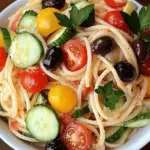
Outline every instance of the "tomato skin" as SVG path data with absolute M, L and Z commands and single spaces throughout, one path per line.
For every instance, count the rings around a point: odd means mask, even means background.
M 32 93 L 36 93 L 41 91 L 45 88 L 48 83 L 48 78 L 46 74 L 45 76 L 45 74 L 40 67 L 32 67 L 24 71 L 21 71 L 20 74 L 20 79 L 21 83 L 24 88 L 25 89 L 29 92 Z
M 12 128 L 17 131 L 19 130 L 19 126 L 17 121 L 13 122 L 10 123 L 11 128 Z
M 7 59 L 7 55 L 4 47 L 0 47 L 0 71 L 2 71 L 5 66 L 5 64 Z
M 150 55 L 144 64 L 140 64 L 140 69 L 141 73 L 145 75 L 150 76 Z
M 12 31 L 16 32 L 18 27 L 19 22 L 22 16 L 22 14 L 21 14 L 19 15 L 18 15 L 13 23 L 12 22 L 11 29 Z
M 111 7 L 113 8 L 117 8 L 122 7 L 126 5 L 126 3 L 117 3 L 113 0 L 105 0 L 106 4 Z
M 75 121 L 70 122 L 68 125 L 67 124 L 64 128 L 61 136 L 61 139 L 65 144 L 68 150 L 88 150 L 88 147 L 89 149 L 91 143 L 92 143 L 91 131 L 88 129 L 83 125 Z
M 62 124 L 66 125 L 73 121 L 75 121 L 74 117 L 73 119 L 71 115 L 73 114 L 71 113 L 61 113 L 61 116 L 59 116 Z
M 62 13 L 60 11 L 54 8 L 47 8 L 42 10 L 41 10 L 37 17 L 36 22 L 38 30 L 38 31 L 42 36 L 46 37 L 53 32 L 59 28 L 60 28 L 60 26 L 58 22 L 58 20 L 54 14 L 54 12 Z
M 128 26 L 125 22 L 120 12 L 115 10 L 113 11 L 111 11 L 106 14 L 104 18 L 104 22 L 105 21 L 113 26 L 126 32 L 129 32 L 129 30 Z
M 79 70 L 84 67 L 87 63 L 87 51 L 85 46 L 78 40 L 71 40 L 69 41 L 62 46 L 62 48 L 64 55 L 64 63 L 67 69 L 71 71 L 75 71 Z
M 89 93 L 95 90 L 94 89 L 93 87 L 88 87 L 88 89 L 85 85 L 83 88 L 82 95 L 83 99 L 88 96 Z
M 75 92 L 69 87 L 61 85 L 55 85 L 57 86 L 53 86 L 50 90 L 48 96 L 49 101 L 53 108 L 58 111 L 63 113 L 67 113 L 72 111 L 77 104 L 77 96 Z

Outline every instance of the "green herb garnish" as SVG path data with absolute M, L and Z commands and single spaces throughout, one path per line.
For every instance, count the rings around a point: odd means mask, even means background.
M 144 7 L 142 8 L 139 13 L 139 17 L 141 30 L 143 30 L 149 28 L 150 28 L 150 5 L 146 7 Z
M 79 118 L 79 117 L 84 115 L 85 114 L 89 113 L 90 111 L 88 105 L 84 106 L 83 108 L 75 110 L 72 115 L 73 118 Z
M 133 33 L 138 34 L 138 33 L 140 30 L 140 23 L 138 15 L 136 11 L 133 11 L 130 16 L 129 14 L 128 14 L 124 12 L 121 12 L 122 15 L 125 21 L 128 25 L 130 29 Z
M 138 16 L 138 13 L 135 11 L 133 11 L 130 16 L 129 14 L 128 14 L 124 12 L 121 12 L 122 15 L 125 21 L 128 25 L 132 32 L 136 34 L 139 33 L 144 30 L 150 28 L 150 5 L 146 7 L 143 7 L 140 11 Z
M 58 20 L 59 20 L 59 24 L 62 26 L 73 29 L 77 29 L 75 28 L 79 26 L 89 17 L 90 13 L 94 10 L 94 5 L 92 4 L 80 9 L 80 10 L 75 6 L 73 5 L 71 10 L 70 13 L 70 18 L 65 15 L 61 14 L 56 12 L 54 13 Z
M 101 94 L 103 96 L 104 102 L 105 107 L 107 107 L 111 110 L 114 110 L 116 105 L 119 101 L 120 98 L 124 96 L 124 92 L 120 90 L 117 90 L 113 88 L 113 82 L 111 81 L 109 82 L 103 86 L 99 86 L 97 90 L 96 88 L 95 91 L 97 94 Z

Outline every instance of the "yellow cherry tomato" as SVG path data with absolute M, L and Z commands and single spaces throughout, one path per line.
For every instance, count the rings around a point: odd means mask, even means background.
M 37 17 L 36 22 L 38 30 L 39 33 L 43 36 L 47 36 L 53 32 L 61 26 L 58 24 L 58 20 L 54 14 L 54 12 L 62 13 L 60 11 L 54 8 L 47 8 L 42 10 L 41 10 Z
M 58 85 L 54 86 L 50 89 L 48 97 L 50 103 L 54 109 L 60 112 L 62 112 L 66 113 L 72 111 L 77 104 L 77 97 L 75 92 L 70 88 L 66 86 L 61 85 Z

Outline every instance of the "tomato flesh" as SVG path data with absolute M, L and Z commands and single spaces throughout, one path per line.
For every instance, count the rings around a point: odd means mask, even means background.
M 105 0 L 106 4 L 109 6 L 113 8 L 117 8 L 122 7 L 126 5 L 126 3 L 116 3 L 115 0 Z
M 140 69 L 142 73 L 143 74 L 149 76 L 150 76 L 150 56 L 149 56 L 145 63 L 140 65 Z
M 2 71 L 5 66 L 5 64 L 7 59 L 7 55 L 4 47 L 0 47 L 0 71 Z
M 41 69 L 40 67 L 32 67 L 24 71 L 21 71 L 20 74 L 20 79 L 21 83 L 24 88 L 25 89 L 29 92 L 32 93 L 36 93 L 41 91 L 45 88 L 48 83 L 48 78 Z
M 11 128 L 12 128 L 17 131 L 19 130 L 18 122 L 16 120 L 15 122 L 11 122 L 10 124 Z
M 73 121 L 74 122 L 71 122 L 67 125 L 64 127 L 63 132 L 61 138 L 62 140 L 65 144 L 68 149 L 69 150 L 88 150 L 88 147 L 89 149 L 91 143 L 92 143 L 91 135 L 91 131 L 88 129 L 83 125 L 77 122 Z
M 79 70 L 84 67 L 87 63 L 87 51 L 85 46 L 78 40 L 71 40 L 69 41 L 62 46 L 62 48 L 64 56 L 64 63 L 67 69 L 71 71 L 75 71 Z
M 16 17 L 15 21 L 12 23 L 11 28 L 12 31 L 16 32 L 18 27 L 19 22 L 22 16 L 21 14 L 19 15 L 17 16 L 19 17 Z
M 125 22 L 120 12 L 115 10 L 113 11 L 111 11 L 106 14 L 104 18 L 104 22 L 105 21 L 113 26 L 126 32 L 129 32 L 129 30 L 128 26 Z

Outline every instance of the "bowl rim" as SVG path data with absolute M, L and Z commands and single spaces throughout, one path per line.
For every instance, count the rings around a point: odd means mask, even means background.
M 7 123 L 4 123 L 1 119 L 0 121 L 0 139 L 1 139 L 11 147 L 15 149 L 16 150 L 28 150 L 26 149 L 33 150 L 37 150 L 37 149 L 28 144 L 27 144 L 18 138 L 13 135 L 9 130 L 9 129 L 6 124 Z M 126 143 L 122 146 L 119 148 L 116 149 L 118 150 L 126 150 L 128 147 L 129 144 L 130 146 L 129 148 L 133 150 L 138 150 L 142 148 L 144 146 L 149 142 L 150 142 L 150 132 L 145 132 L 150 129 L 150 126 L 143 128 L 145 129 L 143 133 L 142 132 L 143 136 L 138 138 L 141 139 L 137 142 L 136 140 L 131 141 L 130 139 L 128 142 L 129 143 Z M 27 2 L 27 0 L 17 0 L 13 2 L 7 7 L 2 11 L 0 13 L 0 21 L 5 15 L 6 14 L 12 9 L 14 9 L 15 5 L 16 7 L 20 4 L 19 3 Z M 134 1 L 134 3 L 136 3 L 139 7 L 143 6 L 141 5 L 137 2 L 133 0 L 128 0 L 130 1 Z M 135 142 L 134 144 L 132 143 L 133 141 Z M 140 141 L 142 141 L 143 142 L 138 142 Z M 1 129 L 2 126 L 3 129 Z M 7 134 L 6 132 L 7 130 Z M 144 137 L 144 141 L 143 139 Z M 138 134 L 137 135 L 138 137 Z

